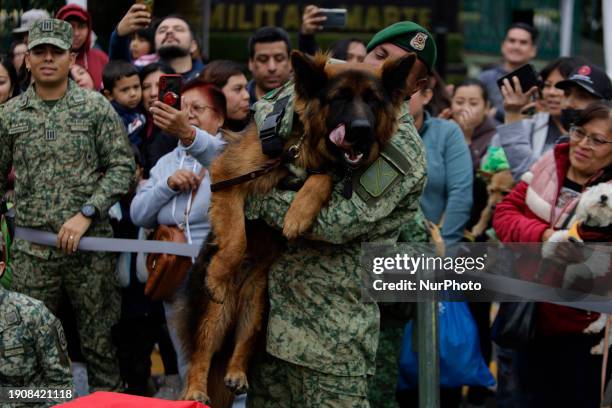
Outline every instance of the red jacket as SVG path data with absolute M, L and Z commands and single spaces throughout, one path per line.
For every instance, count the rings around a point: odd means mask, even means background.
M 77 51 L 76 63 L 84 67 L 91 75 L 95 86 L 97 90 L 102 89 L 102 72 L 109 59 L 106 53 L 101 50 L 95 48 L 91 48 L 92 20 L 90 14 L 83 8 L 75 4 L 68 4 L 60 9 L 56 15 L 56 19 L 67 20 L 71 16 L 86 23 L 88 27 L 88 33 L 84 44 L 81 49 Z
M 542 235 L 547 228 L 560 228 L 559 218 L 553 219 L 552 210 L 548 219 L 544 219 L 535 213 L 543 214 L 542 209 L 530 207 L 527 202 L 537 202 L 538 200 L 528 200 L 528 194 L 534 194 L 527 181 L 521 181 L 515 187 L 510 194 L 496 206 L 493 221 L 493 226 L 499 239 L 503 242 L 541 242 Z M 593 321 L 599 317 L 599 313 L 593 313 L 568 307 L 545 303 L 540 303 L 538 310 L 538 333 L 544 335 L 554 335 L 574 333 L 581 333 Z M 548 155 L 543 156 L 531 169 L 541 168 L 545 161 L 549 177 L 552 172 L 550 166 L 554 164 L 554 173 L 557 177 L 548 186 L 555 189 L 552 202 L 542 203 L 541 196 L 539 200 L 542 205 L 548 204 L 554 208 L 570 165 L 568 144 L 561 144 L 556 146 L 552 153 L 554 160 Z M 531 279 L 538 267 L 528 260 L 517 267 L 524 279 Z M 592 185 L 610 180 L 610 169 L 605 169 L 596 174 L 586 185 Z M 538 182 L 537 177 L 544 177 L 544 172 L 536 172 L 527 177 L 532 176 L 531 183 Z M 543 283 L 554 283 L 549 280 Z M 568 212 L 572 207 L 566 209 Z

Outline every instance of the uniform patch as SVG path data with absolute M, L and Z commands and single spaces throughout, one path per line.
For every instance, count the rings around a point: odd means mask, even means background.
M 62 350 L 67 350 L 67 340 L 64 333 L 60 320 L 56 320 L 54 325 L 57 336 L 58 342 L 59 345 Z
M 41 31 L 44 32 L 49 32 L 53 31 L 53 20 L 49 19 L 45 20 L 44 20 L 41 27 Z
M 45 133 L 45 140 L 49 141 L 53 141 L 56 140 L 56 134 L 55 130 L 46 130 Z
M 87 120 L 80 120 L 76 119 L 70 121 L 69 124 L 70 129 L 74 132 L 89 132 L 90 128 L 90 122 Z
M 380 197 L 385 191 L 393 182 L 400 175 L 398 171 L 383 158 L 379 158 L 364 172 L 360 178 L 360 185 L 373 197 Z
M 18 123 L 13 125 L 13 126 L 9 128 L 8 133 L 10 135 L 19 134 L 17 133 L 27 132 L 29 129 L 29 125 L 26 123 Z
M 422 51 L 424 50 L 428 37 L 425 33 L 419 32 L 411 39 L 410 44 L 415 50 Z
M 20 355 L 25 353 L 25 348 L 21 345 L 16 345 L 14 346 L 6 347 L 3 353 L 4 357 L 10 357 Z
M 4 318 L 4 319 L 8 326 L 18 324 L 20 321 L 20 317 L 17 312 L 13 311 L 8 313 L 7 313 Z

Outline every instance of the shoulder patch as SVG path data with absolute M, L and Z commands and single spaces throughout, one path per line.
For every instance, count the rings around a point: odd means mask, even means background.
M 405 154 L 396 146 L 390 143 L 385 148 L 381 153 L 380 157 L 366 169 L 356 175 L 357 177 L 353 182 L 353 186 L 354 190 L 368 205 L 372 205 L 382 198 L 390 188 L 393 185 L 404 176 L 409 174 L 411 166 Z
M 381 196 L 384 192 L 393 182 L 399 175 L 399 172 L 394 168 L 383 158 L 379 157 L 361 176 L 359 181 L 361 186 L 374 198 Z

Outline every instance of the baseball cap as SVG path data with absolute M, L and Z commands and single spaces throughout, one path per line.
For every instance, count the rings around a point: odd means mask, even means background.
M 23 13 L 21 17 L 21 25 L 13 30 L 12 33 L 17 34 L 24 33 L 30 30 L 33 25 L 35 21 L 42 19 L 46 19 L 50 18 L 50 14 L 46 10 L 40 9 L 32 9 Z
M 367 46 L 367 52 L 371 51 L 377 46 L 384 43 L 391 43 L 409 52 L 414 52 L 421 61 L 427 66 L 430 71 L 434 68 L 437 56 L 437 49 L 433 37 L 430 32 L 418 24 L 408 21 L 403 21 L 391 25 L 375 34 Z
M 72 27 L 70 24 L 65 21 L 56 19 L 45 19 L 36 21 L 29 32 L 28 43 L 28 50 L 42 44 L 48 44 L 56 46 L 64 50 L 68 50 L 71 49 L 73 36 Z
M 557 88 L 565 90 L 573 86 L 579 87 L 598 98 L 608 100 L 612 99 L 612 83 L 604 70 L 594 65 L 582 65 L 572 71 L 567 79 L 559 82 L 555 85 Z

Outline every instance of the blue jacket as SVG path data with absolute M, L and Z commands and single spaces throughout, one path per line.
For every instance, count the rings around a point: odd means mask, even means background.
M 128 134 L 129 142 L 137 146 L 140 146 L 145 136 L 146 122 L 146 117 L 140 107 L 133 109 L 129 109 L 121 105 L 115 101 L 111 101 L 111 104 L 119 116 L 120 116 Z
M 419 132 L 426 148 L 427 166 L 427 182 L 421 200 L 421 207 L 426 218 L 438 225 L 444 214 L 444 219 L 441 231 L 445 242 L 451 243 L 460 241 L 463 236 L 463 230 L 469 218 L 473 200 L 473 175 L 471 155 L 461 130 L 456 123 L 449 121 L 432 117 L 425 111 L 424 123 Z

